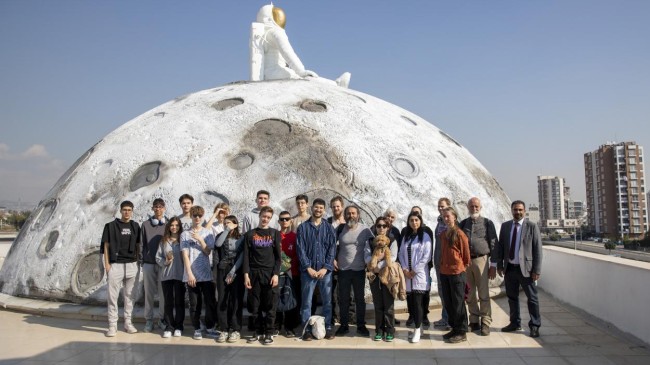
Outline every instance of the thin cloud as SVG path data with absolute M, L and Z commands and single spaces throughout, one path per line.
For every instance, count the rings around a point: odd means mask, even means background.
M 21 154 L 22 157 L 27 159 L 32 158 L 45 158 L 49 157 L 49 155 L 44 146 L 39 144 L 35 144 L 31 146 L 26 150 L 26 151 Z

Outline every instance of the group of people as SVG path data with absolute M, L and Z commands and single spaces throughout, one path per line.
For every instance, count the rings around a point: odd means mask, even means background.
M 145 332 L 151 332 L 156 324 L 162 329 L 164 338 L 181 337 L 184 327 L 187 294 L 194 339 L 201 339 L 205 334 L 219 342 L 238 342 L 241 338 L 244 305 L 250 314 L 249 328 L 253 333 L 246 341 L 270 345 L 281 331 L 288 337 L 301 336 L 305 342 L 318 338 L 330 339 L 348 334 L 353 306 L 356 319 L 356 333 L 361 336 L 371 336 L 365 321 L 364 283 L 369 282 L 375 314 L 374 340 L 390 342 L 395 338 L 394 300 L 406 300 L 409 316 L 406 325 L 413 328 L 408 337 L 410 342 L 419 342 L 423 327 L 429 327 L 428 313 L 433 267 L 443 307 L 442 318 L 433 325 L 448 330 L 443 339 L 452 343 L 465 342 L 468 329 L 484 336 L 490 335 L 491 313 L 488 280 L 504 275 L 510 311 L 510 322 L 502 332 L 520 331 L 519 290 L 521 286 L 528 298 L 530 336 L 539 337 L 540 318 L 536 282 L 541 273 L 542 250 L 538 226 L 525 219 L 525 203 L 516 200 L 511 205 L 513 220 L 504 223 L 498 236 L 493 222 L 481 215 L 481 203 L 477 197 L 466 202 L 470 216 L 462 221 L 448 198 L 438 200 L 439 217 L 433 230 L 423 222 L 421 207 L 413 206 L 402 231 L 393 225 L 398 214 L 390 208 L 369 227 L 361 221 L 361 209 L 355 205 L 344 206 L 344 199 L 338 196 L 330 200 L 331 217 L 326 218 L 326 201 L 317 197 L 310 205 L 307 195 L 296 196 L 297 215 L 293 216 L 287 211 L 276 213 L 270 205 L 270 192 L 261 189 L 256 195 L 256 206 L 239 222 L 225 203 L 219 203 L 207 218 L 203 207 L 195 206 L 192 195 L 185 194 L 178 198 L 183 214 L 167 219 L 165 201 L 157 197 L 152 204 L 153 215 L 140 225 L 132 220 L 134 205 L 127 200 L 120 204 L 120 217 L 105 225 L 100 246 L 108 285 L 108 337 L 116 336 L 118 316 L 117 303 L 120 287 L 124 289 L 124 330 L 128 333 L 138 332 L 132 322 L 132 310 L 141 266 L 143 275 Z M 324 336 L 320 336 L 313 318 L 318 302 L 322 307 Z M 154 297 L 159 293 L 159 320 L 154 323 Z M 334 332 L 334 310 L 337 306 L 340 326 Z

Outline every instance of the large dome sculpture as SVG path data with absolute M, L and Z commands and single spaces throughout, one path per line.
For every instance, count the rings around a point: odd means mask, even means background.
M 177 198 L 184 193 L 194 194 L 195 202 L 210 211 L 217 202 L 228 202 L 237 216 L 253 208 L 255 192 L 260 189 L 270 190 L 273 206 L 293 210 L 293 197 L 302 193 L 327 200 L 337 194 L 361 207 L 363 219 L 369 224 L 389 206 L 405 215 L 413 204 L 421 206 L 429 220 L 436 216 L 438 198 L 448 196 L 463 215 L 465 201 L 474 195 L 482 199 L 483 214 L 499 224 L 509 218 L 509 200 L 497 182 L 469 151 L 444 132 L 411 112 L 367 94 L 316 81 L 298 79 L 254 82 L 240 82 L 183 96 L 159 106 L 121 126 L 92 147 L 61 177 L 32 214 L 12 246 L 0 273 L 0 288 L 6 294 L 93 303 L 106 302 L 106 283 L 100 261 L 99 246 L 103 225 L 118 215 L 120 201 L 127 199 L 135 203 L 134 219 L 139 222 L 147 218 L 154 198 L 161 197 L 167 201 L 168 214 L 179 213 Z

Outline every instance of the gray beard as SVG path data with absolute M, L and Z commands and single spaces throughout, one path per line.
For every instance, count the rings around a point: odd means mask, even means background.
M 479 218 L 480 217 L 480 213 L 474 213 L 476 214 L 471 214 L 471 218 L 475 220 Z
M 349 228 L 353 228 L 357 225 L 358 221 L 356 220 L 348 220 L 346 223 Z

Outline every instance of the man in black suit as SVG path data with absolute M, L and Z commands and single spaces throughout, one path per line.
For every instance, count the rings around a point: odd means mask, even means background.
M 510 324 L 503 328 L 501 332 L 513 332 L 521 329 L 521 323 L 519 301 L 519 287 L 521 286 L 528 299 L 527 304 L 530 317 L 529 325 L 531 337 L 539 337 L 539 328 L 541 324 L 541 320 L 536 282 L 540 278 L 542 261 L 542 245 L 539 229 L 536 224 L 525 219 L 525 202 L 516 199 L 511 205 L 513 220 L 503 223 L 500 230 L 499 239 L 489 273 L 491 279 L 495 277 L 498 269 L 499 276 L 503 276 L 505 271 L 505 283 L 510 312 Z

